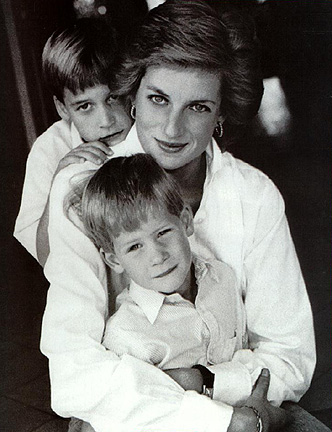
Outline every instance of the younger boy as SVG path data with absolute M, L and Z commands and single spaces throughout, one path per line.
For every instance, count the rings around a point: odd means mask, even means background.
M 130 130 L 132 121 L 122 100 L 112 98 L 109 82 L 116 59 L 118 49 L 113 29 L 101 20 L 85 17 L 63 31 L 57 31 L 48 39 L 43 52 L 43 70 L 45 79 L 53 95 L 54 103 L 61 120 L 55 123 L 35 141 L 28 158 L 21 207 L 16 223 L 14 235 L 31 254 L 44 266 L 49 251 L 47 230 L 48 224 L 48 197 L 54 176 L 62 169 L 72 163 L 80 163 L 88 160 L 100 165 L 112 152 L 111 147 L 122 141 Z
M 185 389 L 203 391 L 212 398 L 213 372 L 216 376 L 214 397 L 218 399 L 218 367 L 213 366 L 231 360 L 234 353 L 242 344 L 243 328 L 238 311 L 240 305 L 233 271 L 224 263 L 214 260 L 207 263 L 192 255 L 188 238 L 193 232 L 193 219 L 191 209 L 184 204 L 176 184 L 150 155 L 138 154 L 134 156 L 114 158 L 103 165 L 88 182 L 83 193 L 81 205 L 81 216 L 86 233 L 100 251 L 106 263 L 117 273 L 126 272 L 131 280 L 129 287 L 119 294 L 116 301 L 116 312 L 107 322 L 103 340 L 104 346 L 120 357 L 127 354 L 152 364 L 164 370 Z

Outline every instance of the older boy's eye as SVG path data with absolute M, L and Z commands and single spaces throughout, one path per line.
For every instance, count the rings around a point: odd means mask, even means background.
M 167 100 L 164 96 L 158 95 L 151 95 L 147 98 L 150 100 L 154 103 L 158 105 L 163 105 L 167 104 Z
M 78 107 L 77 109 L 81 111 L 85 111 L 90 110 L 88 109 L 92 106 L 91 105 L 90 103 L 85 103 L 79 106 Z
M 207 112 L 211 112 L 211 110 L 208 106 L 201 104 L 195 104 L 191 106 L 191 109 L 196 112 L 199 113 Z

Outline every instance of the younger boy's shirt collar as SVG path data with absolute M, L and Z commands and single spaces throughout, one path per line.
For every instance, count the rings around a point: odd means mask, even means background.
M 129 294 L 132 299 L 141 309 L 151 324 L 154 324 L 162 307 L 164 302 L 169 303 L 184 303 L 192 305 L 194 307 L 189 301 L 185 299 L 178 293 L 167 295 L 161 293 L 153 290 L 146 289 L 137 284 L 131 280 L 129 288 Z
M 151 290 L 146 289 L 140 286 L 133 281 L 131 281 L 129 288 L 129 294 L 134 302 L 141 308 L 144 313 L 151 324 L 153 324 L 155 321 L 164 302 L 165 296 L 164 294 Z

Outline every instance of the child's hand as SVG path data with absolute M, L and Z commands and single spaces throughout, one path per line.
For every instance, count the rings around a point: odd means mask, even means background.
M 174 380 L 185 390 L 193 390 L 199 392 L 197 393 L 202 393 L 203 383 L 203 379 L 201 373 L 198 369 L 186 368 L 179 368 L 175 369 L 168 369 L 163 371 L 170 376 Z
M 104 163 L 107 157 L 112 155 L 113 151 L 104 143 L 99 141 L 94 141 L 96 142 L 83 143 L 77 147 L 72 150 L 61 159 L 56 170 L 55 175 L 59 173 L 61 170 L 69 165 L 74 164 L 84 163 L 85 161 L 89 161 L 97 165 Z

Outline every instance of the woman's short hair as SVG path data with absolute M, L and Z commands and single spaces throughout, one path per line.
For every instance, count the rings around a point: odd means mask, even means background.
M 222 86 L 221 113 L 225 116 L 228 123 L 234 125 L 244 124 L 254 117 L 259 107 L 263 91 L 260 67 L 260 46 L 256 36 L 253 20 L 247 15 L 243 11 L 219 7 L 213 8 L 202 0 L 170 0 L 150 11 L 145 20 L 137 31 L 136 37 L 129 46 L 120 68 L 117 80 L 117 91 L 134 97 L 147 68 L 151 66 L 169 65 L 183 67 L 192 67 L 220 74 Z
M 138 154 L 133 156 L 113 158 L 103 165 L 90 179 L 85 186 L 81 202 L 81 217 L 87 236 L 93 241 L 97 248 L 101 248 L 106 252 L 113 251 L 113 244 L 112 239 L 118 236 L 123 231 L 132 231 L 139 228 L 142 222 L 147 220 L 148 215 L 154 212 L 161 213 L 168 212 L 179 218 L 184 207 L 184 203 L 176 183 L 157 163 L 152 156 L 145 154 Z
M 112 68 L 118 60 L 117 57 L 118 49 L 115 31 L 110 25 L 101 19 L 95 18 L 83 18 L 78 20 L 70 26 L 64 29 L 60 29 L 53 33 L 47 41 L 44 48 L 42 58 L 44 80 L 53 94 L 62 102 L 65 87 L 74 93 L 96 85 L 103 84 L 108 85 L 111 78 Z

